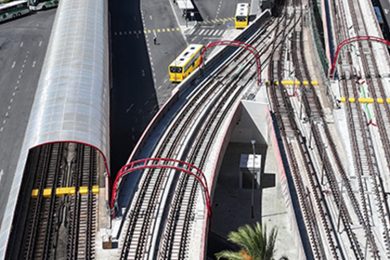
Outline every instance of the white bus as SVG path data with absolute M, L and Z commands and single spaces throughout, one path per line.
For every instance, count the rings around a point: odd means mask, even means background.
M 0 4 L 0 22 L 2 22 L 16 18 L 26 14 L 30 12 L 27 0 L 17 0 L 19 1 L 15 1 L 8 3 L 4 4 Z
M 57 7 L 59 2 L 59 0 L 29 0 L 29 5 L 31 10 L 35 11 L 48 9 L 50 8 Z

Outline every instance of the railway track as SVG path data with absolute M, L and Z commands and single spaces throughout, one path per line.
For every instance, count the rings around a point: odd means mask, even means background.
M 333 259 L 345 259 L 345 255 L 342 250 L 335 226 L 319 180 L 319 176 L 307 145 L 306 139 L 300 131 L 294 115 L 294 110 L 285 87 L 273 85 L 269 89 L 273 109 L 286 151 L 290 167 L 302 212 L 315 259 L 325 259 L 329 257 Z M 304 79 L 310 80 L 309 76 L 302 73 L 299 68 L 307 66 L 303 58 L 303 40 L 299 49 L 296 44 L 302 34 L 298 25 L 292 35 L 292 60 L 295 66 L 296 77 L 301 81 Z M 283 46 L 276 51 L 269 70 L 271 82 L 279 82 L 283 79 L 284 65 L 285 46 Z M 324 115 L 320 106 L 317 110 L 312 109 L 311 112 L 320 118 Z M 349 219 L 348 214 L 343 214 L 343 221 L 348 223 Z M 310 99 L 316 98 L 314 91 Z M 307 182 L 302 178 L 305 172 Z M 318 215 L 320 218 L 321 222 L 316 221 Z M 344 203 L 341 198 L 341 210 Z M 314 197 L 314 202 L 309 198 Z M 299 2 L 295 4 L 299 7 Z M 310 103 L 315 103 L 312 99 Z M 314 203 L 315 208 L 311 207 Z
M 352 228 L 352 218 L 346 205 L 346 201 L 341 192 L 336 176 L 341 176 L 347 191 L 349 202 L 355 206 L 355 213 L 362 219 L 361 214 L 357 206 L 358 204 L 356 197 L 349 182 L 348 177 L 341 162 L 335 143 L 331 134 L 324 115 L 322 106 L 316 91 L 313 86 L 309 84 L 309 87 L 301 89 L 301 101 L 303 104 L 306 118 L 315 117 L 317 122 L 308 119 L 309 126 L 315 146 L 322 163 L 323 173 L 325 173 L 333 198 L 338 210 L 351 247 L 355 257 L 358 259 L 363 259 L 363 253 L 356 235 Z M 293 43 L 292 49 L 295 50 L 292 56 L 294 64 L 296 78 L 301 81 L 305 79 L 311 82 L 311 78 L 308 69 L 307 64 L 304 59 L 304 51 L 302 31 L 293 33 Z M 320 182 L 317 181 L 313 187 L 320 186 Z M 331 215 L 328 208 L 326 213 L 327 217 Z M 324 149 L 326 144 L 329 150 Z M 336 218 L 336 216 L 333 216 L 333 223 Z M 331 226 L 335 231 L 334 223 Z M 301 42 L 298 47 L 296 42 Z M 341 256 L 345 258 L 345 252 Z M 339 237 L 335 233 L 334 237 Z M 339 243 L 338 248 L 342 248 Z M 320 189 L 321 194 L 324 192 Z M 326 231 L 327 235 L 330 232 Z M 325 198 L 321 198 L 321 201 Z M 337 240 L 343 240 L 341 238 Z
M 54 259 L 63 256 L 58 252 L 59 238 L 64 236 L 63 229 L 68 231 L 67 235 L 68 241 L 65 251 L 67 252 L 67 259 L 94 259 L 94 238 L 96 230 L 96 195 L 92 193 L 92 186 L 97 184 L 96 155 L 96 151 L 92 148 L 82 145 L 78 145 L 76 151 L 76 159 L 73 169 L 69 169 L 66 160 L 69 148 L 74 144 L 54 143 L 38 147 L 34 160 L 30 165 L 37 165 L 28 174 L 35 174 L 33 189 L 38 190 L 37 196 L 32 198 L 29 207 L 29 215 L 26 221 L 21 252 L 19 254 L 20 258 L 27 259 Z M 72 195 L 58 196 L 55 189 L 62 187 L 66 187 L 70 184 L 76 186 L 76 194 Z M 79 186 L 87 186 L 89 191 L 87 195 L 81 195 L 79 192 Z M 43 190 L 51 189 L 49 196 L 44 196 Z M 73 176 L 67 176 L 70 171 Z M 69 179 L 73 180 L 69 184 Z
M 199 194 L 198 184 L 191 178 L 184 176 L 177 178 L 172 177 L 164 170 L 150 170 L 143 173 L 139 190 L 136 194 L 130 207 L 128 217 L 124 226 L 125 233 L 121 240 L 120 259 L 135 259 L 160 257 L 174 259 L 180 259 L 188 255 L 189 249 L 189 236 L 194 216 L 195 201 Z M 212 137 L 218 132 L 218 127 L 224 119 L 222 115 L 224 111 L 228 110 L 242 93 L 249 82 L 255 79 L 255 73 L 250 72 L 250 67 L 254 62 L 248 54 L 231 59 L 230 64 L 224 66 L 221 71 L 195 93 L 168 128 L 151 157 L 158 157 L 179 159 L 194 163 L 202 169 L 208 154 L 209 149 L 212 144 Z M 266 39 L 271 32 L 265 34 L 259 33 L 252 45 L 258 45 Z M 266 47 L 260 47 L 261 55 L 266 56 Z M 190 150 L 186 148 L 187 143 L 192 143 Z M 156 217 L 166 216 L 162 221 Z M 167 203 L 171 205 L 170 209 L 166 207 Z M 238 64 L 247 64 L 242 67 Z M 160 240 L 159 246 L 155 243 Z M 244 77 L 247 73 L 251 76 Z M 174 194 L 168 194 L 174 190 Z
M 363 219 L 360 217 L 360 224 L 363 225 L 370 249 L 371 257 L 378 260 L 382 254 L 378 246 L 378 241 L 383 251 L 386 251 L 387 258 L 389 256 L 390 244 L 388 216 L 388 207 L 383 190 L 383 186 L 377 158 L 375 152 L 374 142 L 369 128 L 367 122 L 366 113 L 361 104 L 353 104 L 347 103 L 345 107 L 349 126 L 349 133 L 354 155 L 355 172 L 357 177 L 360 199 L 360 208 L 363 212 Z M 373 53 L 371 44 L 367 43 L 358 43 L 358 49 L 361 54 L 360 59 L 369 91 L 373 97 L 377 97 L 377 93 L 382 96 L 384 95 L 384 89 L 381 80 L 377 78 L 379 74 L 376 62 Z M 374 104 L 374 108 L 376 120 L 381 122 L 378 127 L 381 142 L 383 146 L 385 158 L 389 158 L 389 141 L 386 129 L 390 115 L 388 104 L 381 107 L 377 104 Z M 360 3 L 357 5 L 348 0 L 349 9 L 353 23 L 353 28 L 357 34 L 367 34 L 366 28 L 362 14 Z M 360 93 L 358 92 L 359 82 L 352 79 L 348 81 L 345 71 L 341 68 L 340 73 L 342 80 L 341 82 L 343 95 L 354 97 L 359 97 Z M 346 25 L 343 26 L 343 20 L 339 17 L 337 25 L 339 29 L 339 33 L 336 37 L 338 42 L 350 36 Z M 376 211 L 382 224 L 378 233 L 382 234 L 382 242 L 374 233 L 371 227 L 376 226 L 374 217 L 372 204 L 376 205 Z M 353 71 L 352 65 L 354 62 L 350 51 L 343 54 L 343 59 L 347 61 L 350 65 L 350 70 Z M 347 13 L 341 4 L 340 9 L 343 14 Z M 369 184 L 362 178 L 370 178 Z M 369 195 L 371 190 L 374 195 Z M 386 167 L 389 169 L 388 161 Z

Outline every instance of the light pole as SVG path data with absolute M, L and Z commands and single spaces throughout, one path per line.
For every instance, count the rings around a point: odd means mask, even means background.
M 255 140 L 251 140 L 252 147 L 253 153 L 253 172 L 254 170 L 252 177 L 252 185 L 251 202 L 251 217 L 253 220 L 254 216 L 254 199 L 255 177 L 255 161 L 256 157 L 255 150 L 255 145 L 256 141 Z

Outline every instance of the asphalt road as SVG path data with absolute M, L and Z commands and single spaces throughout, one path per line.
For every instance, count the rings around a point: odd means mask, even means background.
M 0 198 L 0 223 L 1 223 L 5 206 L 8 199 L 9 192 L 18 160 L 30 112 L 47 46 L 56 9 L 54 9 L 30 15 L 13 21 L 0 24 L 0 135 L 0 185 L 1 189 Z
M 109 4 L 111 20 L 112 85 L 111 96 L 111 168 L 114 175 L 126 162 L 133 148 L 152 117 L 169 96 L 173 86 L 167 83 L 167 66 L 185 46 L 185 41 L 180 31 L 170 31 L 178 27 L 168 1 L 148 0 L 137 1 L 111 0 Z M 153 41 L 154 34 L 153 29 L 156 34 L 158 44 L 154 46 Z M 171 30 L 162 33 L 163 28 L 169 28 Z M 140 6 L 142 4 L 143 15 L 141 15 Z M 151 31 L 145 34 L 143 30 Z
M 110 0 L 109 6 L 111 21 L 111 70 L 112 72 L 110 109 L 111 139 L 111 170 L 114 176 L 121 166 L 125 164 L 133 148 L 144 129 L 158 108 L 157 100 L 151 67 L 149 63 L 148 52 L 145 39 L 143 35 L 143 27 L 140 9 L 140 4 L 139 0 L 132 1 L 118 0 Z

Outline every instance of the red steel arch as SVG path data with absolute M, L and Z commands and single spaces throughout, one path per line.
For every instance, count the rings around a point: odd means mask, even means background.
M 123 177 L 130 173 L 138 170 L 151 169 L 172 169 L 181 172 L 183 172 L 194 177 L 200 184 L 204 192 L 207 211 L 209 217 L 211 214 L 211 204 L 210 193 L 204 173 L 198 168 L 192 164 L 182 161 L 174 159 L 168 158 L 146 158 L 131 162 L 123 166 L 119 171 L 114 182 L 113 186 L 110 207 L 114 209 L 118 198 L 119 188 Z
M 390 41 L 388 41 L 382 38 L 375 36 L 356 36 L 344 40 L 338 44 L 334 58 L 332 62 L 332 64 L 329 75 L 330 78 L 333 78 L 334 76 L 336 65 L 338 58 L 339 54 L 341 50 L 344 46 L 352 43 L 358 41 L 372 41 L 382 43 L 388 45 L 386 46 L 390 46 Z
M 202 50 L 201 55 L 201 62 L 200 66 L 202 66 L 204 58 L 204 56 L 207 50 L 213 47 L 220 46 L 218 45 L 223 45 L 237 47 L 243 48 L 251 52 L 254 56 L 256 60 L 257 71 L 258 79 L 258 83 L 260 86 L 261 80 L 261 68 L 260 55 L 256 49 L 256 48 L 249 44 L 239 41 L 221 40 L 223 41 L 216 41 L 208 43 Z

